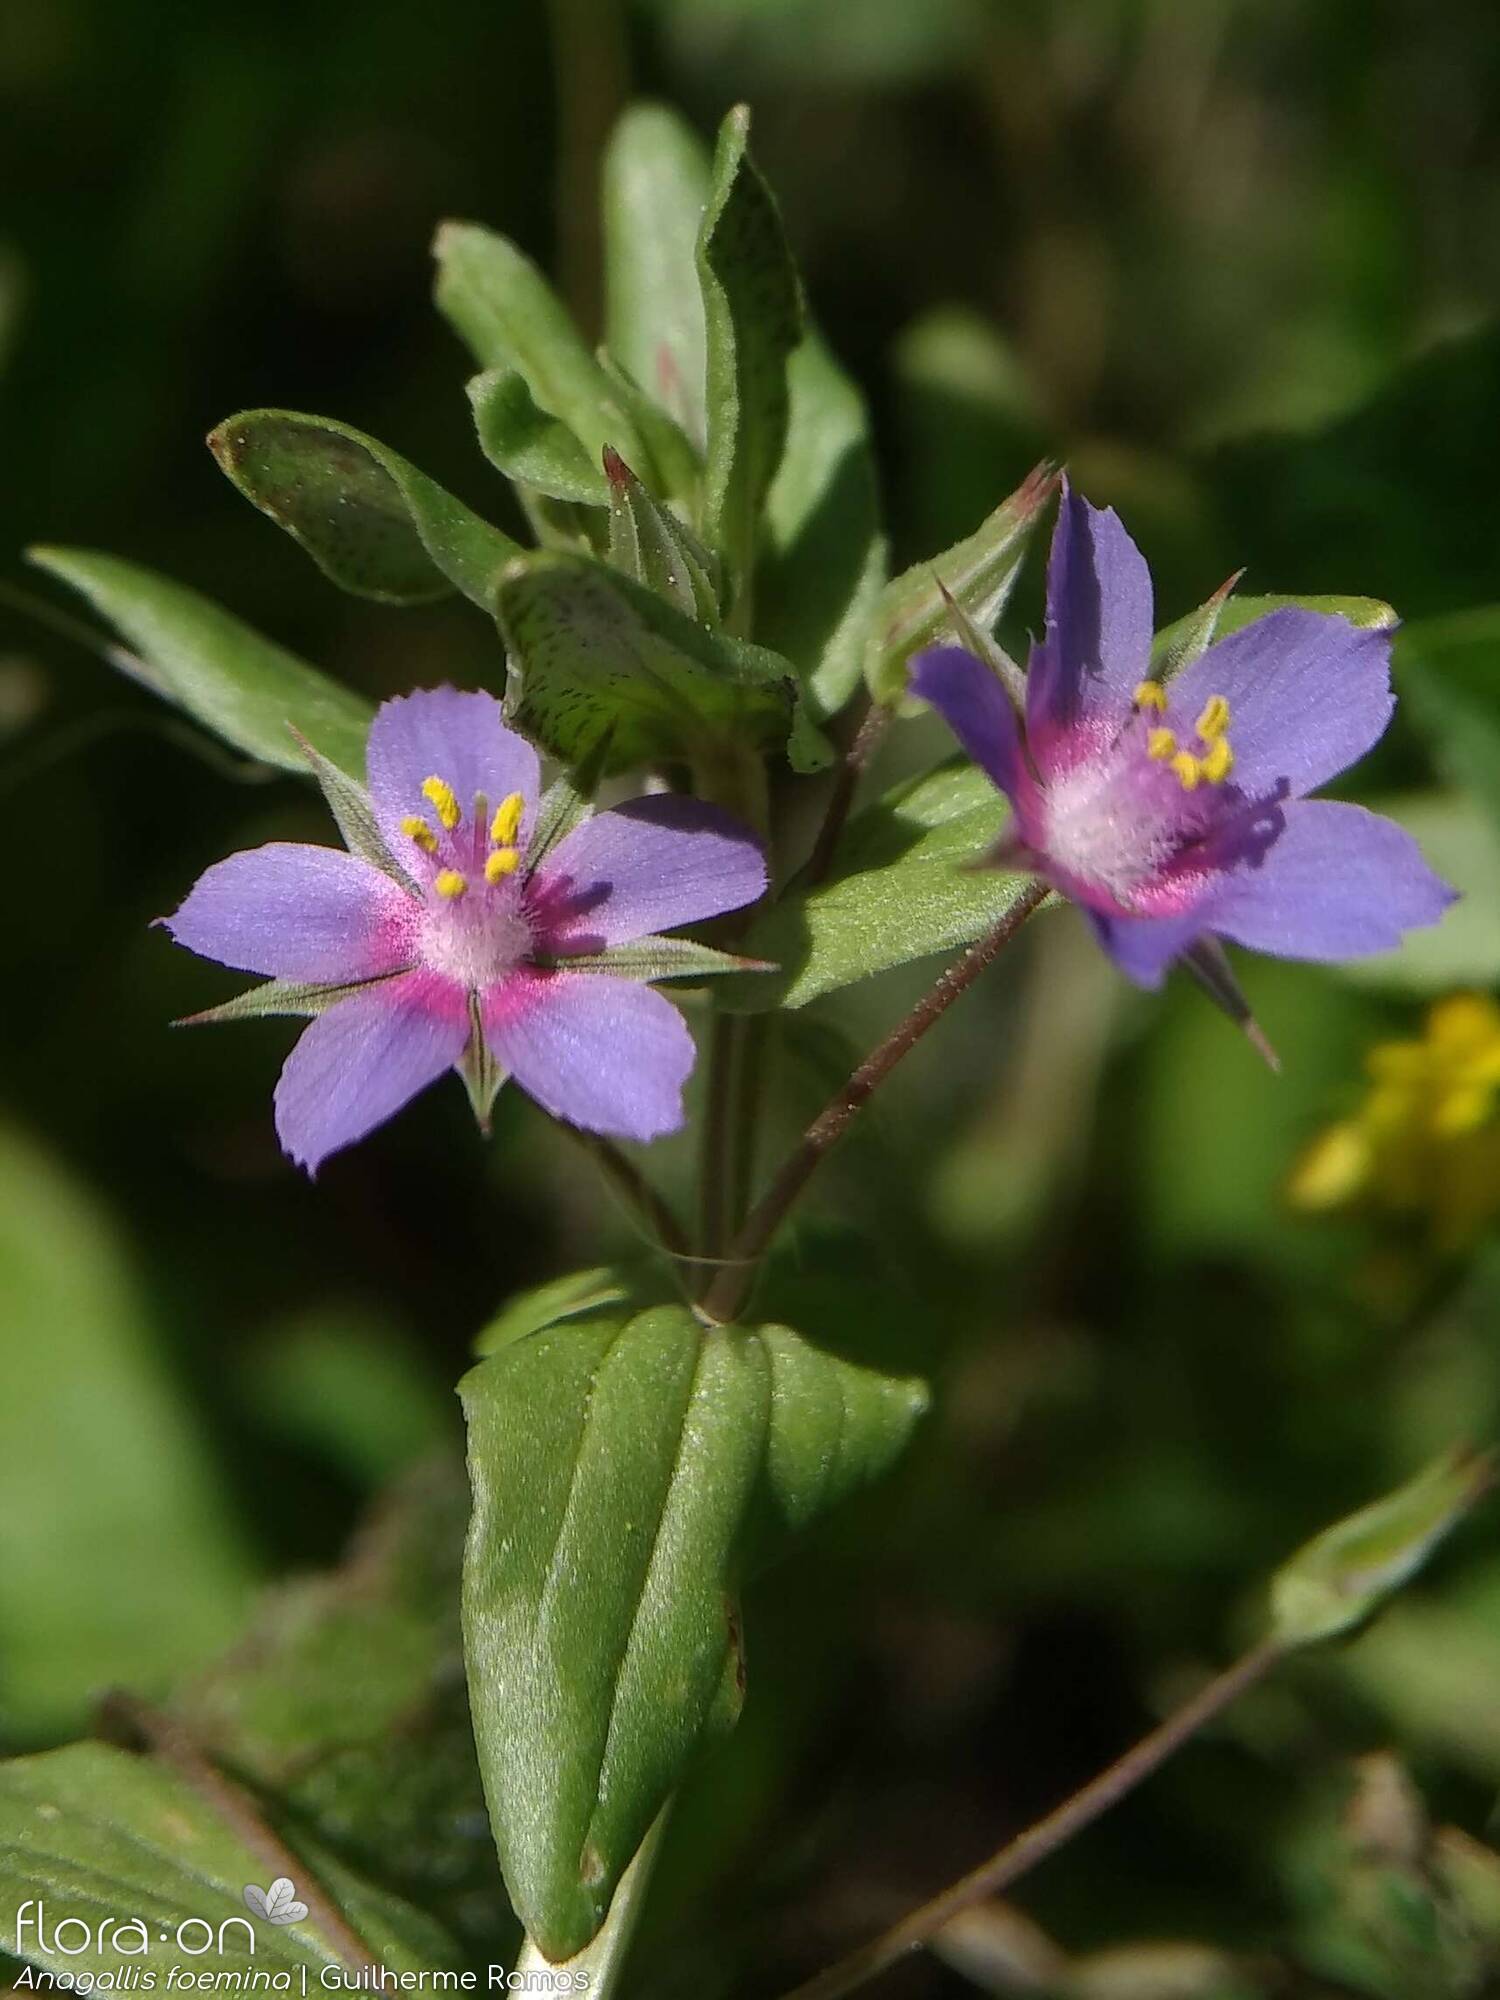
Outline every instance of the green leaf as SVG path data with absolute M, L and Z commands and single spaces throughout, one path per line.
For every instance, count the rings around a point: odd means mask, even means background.
M 1294 608 L 1341 617 L 1360 629 L 1383 629 L 1397 625 L 1397 614 L 1389 604 L 1367 597 L 1332 595 L 1223 595 L 1226 585 L 1203 605 L 1157 633 L 1153 643 L 1153 670 L 1158 678 L 1169 679 L 1203 652 L 1211 642 L 1226 638 L 1277 609 Z
M 496 573 L 520 551 L 517 543 L 477 515 L 395 452 L 341 422 L 289 411 L 266 409 L 240 412 L 212 431 L 208 443 L 222 470 L 248 499 L 299 542 L 332 581 L 357 595 L 391 603 L 416 604 L 443 597 L 455 588 L 488 610 Z
M 660 1808 L 702 1746 L 733 1725 L 742 1697 L 743 1658 L 734 1601 L 747 1536 L 763 1553 L 774 1531 L 792 1531 L 886 1465 L 926 1402 L 920 1384 L 881 1378 L 815 1351 L 787 1330 L 705 1329 L 686 1306 L 667 1306 L 630 1316 L 607 1312 L 511 1341 L 463 1380 L 475 1505 L 465 1572 L 464 1621 L 476 1731 L 501 1861 L 513 1903 L 535 1942 L 554 1961 L 576 1954 L 596 1933 L 621 1875 Z
M 489 461 L 509 478 L 550 498 L 602 507 L 609 501 L 609 488 L 603 472 L 568 426 L 536 405 L 524 376 L 512 367 L 497 367 L 472 378 L 467 385 L 480 445 Z
M 496 1954 L 509 1943 L 462 1674 L 459 1593 L 469 1496 L 462 1465 L 445 1440 L 442 1455 L 415 1465 L 363 1517 L 343 1565 L 323 1574 L 298 1577 L 267 1592 L 239 1643 L 181 1692 L 173 1707 L 205 1754 L 257 1791 L 278 1823 L 303 1829 L 348 1868 L 387 1885 L 481 1953 Z M 338 1362 L 292 1364 L 306 1387 L 315 1372 L 332 1379 Z M 444 1394 L 434 1374 L 431 1390 L 445 1432 Z M 420 1423 L 431 1423 L 426 1376 L 422 1376 Z M 388 1410 L 374 1425 L 390 1434 L 394 1420 Z M 381 1389 L 392 1388 L 388 1361 L 381 1365 Z
M 840 845 L 835 873 L 808 891 L 794 887 L 751 928 L 742 949 L 781 967 L 779 974 L 763 974 L 719 988 L 721 1005 L 744 1012 L 800 1007 L 828 992 L 910 961 L 969 944 L 992 928 L 1020 896 L 1028 878 L 1002 871 L 971 867 L 992 849 L 1006 825 L 1008 806 L 984 774 L 966 762 L 955 762 L 916 781 L 907 781 L 852 820 Z
M 771 749 L 786 741 L 792 718 L 791 669 L 775 655 L 724 636 L 707 633 L 641 585 L 584 557 L 549 551 L 515 563 L 502 578 L 497 607 L 513 673 L 506 705 L 516 725 L 565 762 L 577 762 L 609 731 L 611 768 L 623 768 L 658 759 L 692 757 L 709 741 L 745 739 Z
M 909 660 L 916 651 L 940 638 L 950 621 L 944 590 L 981 626 L 994 626 L 1010 597 L 1032 532 L 1058 481 L 1054 470 L 1043 463 L 986 520 L 974 534 L 938 556 L 913 566 L 891 581 L 879 595 L 863 666 L 872 695 L 883 705 L 895 706 L 905 699 Z
M 790 411 L 785 453 L 767 499 L 768 547 L 757 588 L 762 610 L 759 630 L 766 643 L 791 658 L 804 678 L 816 716 L 826 719 L 843 707 L 859 683 L 870 619 L 886 578 L 887 547 L 881 532 L 873 445 L 864 400 L 813 329 L 791 356 L 788 372 Z
M 139 565 L 103 553 L 36 546 L 28 552 L 30 561 L 82 593 L 121 633 L 135 651 L 118 659 L 124 670 L 176 704 L 234 746 L 275 767 L 305 774 L 306 763 L 291 733 L 292 725 L 339 768 L 361 778 L 372 707 L 363 697 L 330 680 L 202 596 Z
M 569 1319 L 598 1312 L 602 1308 L 624 1304 L 630 1294 L 630 1287 L 616 1266 L 603 1266 L 576 1272 L 514 1295 L 475 1341 L 475 1354 L 483 1358 L 529 1335 Z
M 509 370 L 521 375 L 537 408 L 558 420 L 579 442 L 589 465 L 598 465 L 605 444 L 612 444 L 636 463 L 646 463 L 644 447 L 608 377 L 574 325 L 569 314 L 537 267 L 505 238 L 471 223 L 447 222 L 439 229 L 433 250 L 438 263 L 437 304 L 485 370 Z
M 1500 700 L 1496 679 L 1500 666 L 1500 607 L 1487 607 L 1438 619 L 1420 621 L 1404 628 L 1396 640 L 1395 667 L 1399 694 L 1431 744 L 1434 757 L 1445 776 L 1468 792 L 1500 826 Z
M 652 590 L 698 624 L 715 626 L 719 623 L 718 562 L 691 531 L 647 492 L 625 461 L 611 449 L 606 451 L 604 464 L 608 476 L 610 517 L 609 555 L 614 567 Z
M 65 1732 L 80 1725 L 98 1688 L 118 1681 L 157 1690 L 170 1675 L 197 1665 L 230 1638 L 250 1587 L 250 1560 L 132 1272 L 106 1218 L 50 1157 L 15 1131 L 0 1130 L 0 1293 L 5 1299 L 5 1337 L 0 1343 L 0 1743 Z
M 710 191 L 710 156 L 695 132 L 671 109 L 654 103 L 628 108 L 616 126 L 603 161 L 606 345 L 619 364 L 669 412 L 700 451 L 705 441 L 705 326 L 695 258 L 698 233 Z
M 1369 1618 L 1424 1565 L 1431 1552 L 1495 1484 L 1496 1469 L 1493 1457 L 1459 1450 L 1436 1463 L 1407 1485 L 1331 1527 L 1309 1542 L 1278 1572 L 1271 1585 L 1272 1637 L 1288 1648 L 1314 1644 L 1345 1633 Z
M 725 560 L 733 592 L 745 593 L 753 571 L 761 509 L 782 456 L 788 422 L 788 359 L 803 335 L 800 285 L 772 194 L 748 155 L 749 110 L 739 105 L 722 122 L 714 155 L 711 187 L 696 250 L 706 329 L 706 472 L 704 533 Z
M 317 1977 L 324 1967 L 347 1969 L 347 1962 L 310 1916 L 290 1925 L 252 1920 L 242 1896 L 246 1884 L 268 1885 L 267 1858 L 175 1772 L 148 1759 L 97 1743 L 80 1743 L 51 1753 L 0 1763 L 0 1871 L 7 1893 L 0 1911 L 0 1946 L 25 1961 L 65 1975 L 154 1970 L 160 1987 L 173 1967 L 188 1969 L 211 1947 L 214 1972 L 248 1976 L 253 1972 Z M 413 1972 L 463 1963 L 443 1930 L 396 1898 L 361 1881 L 308 1842 L 297 1845 L 311 1872 L 380 1964 Z M 112 1921 L 99 1949 L 78 1953 L 80 1923 L 95 1935 Z

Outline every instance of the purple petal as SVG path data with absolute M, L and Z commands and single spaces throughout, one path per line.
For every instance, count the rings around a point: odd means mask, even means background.
M 382 703 L 373 721 L 367 747 L 367 772 L 372 804 L 383 837 L 397 859 L 410 858 L 411 844 L 401 830 L 402 819 L 427 810 L 421 788 L 428 777 L 439 777 L 451 787 L 465 816 L 470 815 L 476 794 L 482 794 L 492 809 L 513 792 L 522 793 L 530 825 L 541 783 L 538 754 L 526 740 L 505 726 L 500 703 L 490 694 L 442 687 L 420 691 Z
M 608 975 L 578 972 L 522 972 L 484 995 L 484 1024 L 493 1055 L 523 1089 L 551 1114 L 582 1129 L 644 1142 L 680 1128 L 683 1121 L 682 1089 L 695 1061 L 694 1041 L 676 1007 L 650 987 Z
M 1351 804 L 1319 800 L 1295 802 L 1284 808 L 1284 828 L 1258 863 L 1235 870 L 1215 898 L 1208 927 L 1237 943 L 1273 956 L 1336 961 L 1396 948 L 1405 930 L 1436 923 L 1456 895 L 1427 865 L 1412 837 L 1394 822 Z
M 1250 796 L 1298 797 L 1329 780 L 1365 754 L 1385 731 L 1395 705 L 1390 686 L 1391 629 L 1360 629 L 1338 615 L 1286 608 L 1268 614 L 1209 648 L 1170 688 L 1170 721 L 1185 737 L 1211 694 L 1223 694 L 1230 707 L 1228 735 L 1234 754 L 1234 784 Z
M 1087 912 L 1099 941 L 1120 970 L 1136 984 L 1152 991 L 1160 987 L 1171 964 L 1202 934 L 1206 924 L 1199 913 L 1159 918 L 1105 915 L 1093 910 Z
M 1072 764 L 1089 746 L 1069 741 L 1080 724 L 1093 725 L 1092 733 L 1112 732 L 1129 708 L 1132 692 L 1149 670 L 1153 625 L 1153 594 L 1147 563 L 1112 509 L 1096 510 L 1064 481 L 1049 559 L 1045 639 L 1033 652 L 1028 674 L 1028 732 L 1043 775 Z
M 914 662 L 909 681 L 910 692 L 939 710 L 968 755 L 1024 815 L 1034 801 L 1035 785 L 1025 761 L 1019 718 L 1000 679 L 986 664 L 961 647 L 945 646 L 925 650 Z
M 554 953 L 594 950 L 721 914 L 753 902 L 766 890 L 767 874 L 761 850 L 747 829 L 717 808 L 690 797 L 657 796 L 641 798 L 587 819 L 561 842 L 533 877 L 527 895 L 540 949 Z
M 328 1156 L 368 1135 L 459 1060 L 471 1030 L 466 997 L 456 985 L 419 972 L 384 982 L 340 1002 L 308 1025 L 287 1059 L 275 1091 L 276 1128 L 284 1150 L 312 1175 Z
M 243 971 L 290 979 L 335 983 L 376 977 L 411 963 L 412 900 L 395 882 L 368 863 L 341 850 L 301 844 L 277 843 L 235 854 L 205 871 L 175 914 L 162 922 L 176 941 L 200 955 Z

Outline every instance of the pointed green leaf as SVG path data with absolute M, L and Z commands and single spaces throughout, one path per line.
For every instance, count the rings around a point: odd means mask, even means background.
M 1271 1585 L 1272 1635 L 1288 1649 L 1331 1639 L 1366 1621 L 1421 1568 L 1434 1549 L 1495 1484 L 1496 1468 L 1493 1457 L 1459 1450 L 1434 1464 L 1407 1485 L 1331 1527 L 1310 1541 L 1278 1572 Z
M 701 1748 L 734 1722 L 741 1698 L 742 1654 L 734 1602 L 743 1544 L 798 1527 L 890 1461 L 926 1402 L 919 1384 L 882 1378 L 815 1351 L 787 1330 L 705 1329 L 686 1306 L 667 1306 L 630 1316 L 608 1311 L 511 1340 L 463 1380 L 475 1508 L 466 1563 L 464 1613 L 472 1705 L 496 1838 L 511 1899 L 536 1944 L 554 1961 L 574 1955 L 595 1935 L 619 1878 L 661 1807 Z
M 610 768 L 623 768 L 658 759 L 691 757 L 708 740 L 745 738 L 771 748 L 786 741 L 792 714 L 790 668 L 771 653 L 703 630 L 647 589 L 591 560 L 558 552 L 536 555 L 514 564 L 502 579 L 497 608 L 510 657 L 512 678 L 507 707 L 518 727 L 563 761 L 575 762 L 611 731 Z
M 695 259 L 698 233 L 710 190 L 710 155 L 696 133 L 672 110 L 657 104 L 638 104 L 625 112 L 615 129 L 603 162 L 606 344 L 618 362 L 676 421 L 700 450 L 704 442 L 705 327 Z
M 1371 598 L 1336 595 L 1225 595 L 1227 584 L 1203 605 L 1157 633 L 1153 645 L 1153 670 L 1158 678 L 1168 679 L 1203 652 L 1211 642 L 1227 637 L 1273 611 L 1293 607 L 1343 618 L 1360 629 L 1393 628 L 1399 620 L 1391 605 Z
M 913 566 L 888 584 L 878 599 L 865 659 L 865 675 L 875 700 L 892 707 L 905 698 L 909 660 L 916 651 L 940 638 L 949 620 L 944 590 L 981 626 L 994 626 L 1010 597 L 1031 535 L 1058 482 L 1054 470 L 1043 463 L 987 519 L 974 534 L 938 556 Z
M 208 443 L 222 470 L 247 498 L 299 542 L 330 579 L 356 595 L 402 604 L 428 602 L 457 589 L 488 610 L 494 576 L 520 547 L 392 450 L 343 423 L 290 411 L 264 409 L 240 412 L 212 431 Z
M 508 369 L 521 375 L 537 408 L 555 418 L 580 441 L 589 465 L 598 465 L 604 445 L 613 444 L 637 463 L 645 463 L 644 447 L 603 369 L 578 331 L 566 309 L 537 267 L 505 238 L 472 223 L 447 222 L 439 229 L 433 250 L 438 264 L 436 303 L 485 370 Z
M 972 866 L 992 849 L 1005 827 L 1008 808 L 986 776 L 968 763 L 954 763 L 917 781 L 905 783 L 849 822 L 832 875 L 808 891 L 794 886 L 751 927 L 742 948 L 781 969 L 719 988 L 720 1005 L 741 1013 L 800 1007 L 828 992 L 908 962 L 971 943 L 995 926 L 1024 891 L 1028 877 Z
M 65 1976 L 154 1970 L 158 1987 L 211 1949 L 214 1971 L 248 1980 L 257 1971 L 317 1982 L 323 1969 L 349 1970 L 340 1950 L 309 1914 L 292 1924 L 252 1920 L 242 1894 L 247 1884 L 268 1886 L 267 1858 L 180 1776 L 157 1762 L 98 1743 L 80 1743 L 50 1753 L 0 1763 L 0 1876 L 7 1892 L 0 1906 L 0 1947 L 25 1961 Z M 309 1873 L 344 1915 L 375 1961 L 411 1973 L 463 1963 L 442 1928 L 397 1898 L 366 1883 L 306 1841 L 296 1842 Z M 85 1926 L 102 1948 L 79 1953 L 79 1925 Z
M 629 1299 L 630 1287 L 619 1270 L 610 1265 L 569 1274 L 512 1296 L 475 1342 L 475 1354 L 482 1358 L 532 1334 L 574 1318 L 599 1312 L 603 1308 L 623 1305 Z
M 706 467 L 704 533 L 725 561 L 732 592 L 747 592 L 753 568 L 762 506 L 782 456 L 788 420 L 787 363 L 803 332 L 800 285 L 773 196 L 748 154 L 749 111 L 741 105 L 727 115 L 720 129 L 697 253 L 706 328 Z
M 657 593 L 689 618 L 702 625 L 719 624 L 718 566 L 714 557 L 676 516 L 651 496 L 619 454 L 608 448 L 603 459 L 608 478 L 610 519 L 609 553 L 612 564 L 622 572 Z
M 610 492 L 603 472 L 571 430 L 558 419 L 537 406 L 525 378 L 514 368 L 501 366 L 474 377 L 466 384 L 481 447 L 489 461 L 510 479 L 551 498 L 596 506 L 606 506 Z
M 338 767 L 356 776 L 363 776 L 365 742 L 373 711 L 370 703 L 265 638 L 204 597 L 141 566 L 110 555 L 50 546 L 30 549 L 29 560 L 79 591 L 117 628 L 135 651 L 120 661 L 123 667 L 236 747 L 272 766 L 304 773 L 306 767 L 288 726 L 294 726 Z
M 766 501 L 769 542 L 757 585 L 762 611 L 759 630 L 766 643 L 790 657 L 803 676 L 816 716 L 826 719 L 843 707 L 859 683 L 870 621 L 886 579 L 887 549 L 881 530 L 872 439 L 864 401 L 815 330 L 811 329 L 788 363 L 789 421 L 785 452 Z

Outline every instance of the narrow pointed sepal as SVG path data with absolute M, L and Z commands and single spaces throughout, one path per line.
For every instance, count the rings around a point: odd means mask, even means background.
M 666 980 L 699 980 L 707 977 L 754 972 L 774 972 L 780 968 L 771 962 L 728 953 L 684 937 L 648 935 L 594 953 L 539 959 L 537 963 L 556 969 L 610 973 L 629 980 L 650 983 Z
M 470 1035 L 457 1068 L 462 1079 L 480 1132 L 485 1138 L 490 1135 L 493 1106 L 500 1090 L 508 1078 L 508 1072 L 496 1061 L 485 1035 L 478 1000 L 471 994 L 469 1003 L 470 1019 Z
M 1025 676 L 1023 670 L 1010 656 L 991 631 L 975 620 L 935 572 L 933 579 L 947 609 L 948 616 L 959 644 L 990 667 L 1005 688 L 1018 714 L 1025 714 Z
M 350 853 L 374 865 L 414 896 L 417 887 L 391 854 L 381 835 L 367 790 L 317 750 L 295 726 L 288 727 L 315 778 Z
M 1183 963 L 1216 1006 L 1236 1025 L 1273 1073 L 1280 1073 L 1280 1058 L 1259 1024 L 1235 977 L 1223 947 L 1214 937 L 1203 937 L 1183 955 Z
M 256 1018 L 316 1018 L 341 1001 L 382 983 L 381 979 L 329 985 L 278 979 L 272 979 L 222 1003 L 176 1020 L 174 1026 L 210 1025 Z

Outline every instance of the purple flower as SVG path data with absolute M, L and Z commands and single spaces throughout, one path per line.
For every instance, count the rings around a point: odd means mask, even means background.
M 581 820 L 552 845 L 537 846 L 539 759 L 530 744 L 506 727 L 494 697 L 440 687 L 386 702 L 375 716 L 368 743 L 368 797 L 344 780 L 340 823 L 360 853 L 283 842 L 236 854 L 206 871 L 166 927 L 190 950 L 274 982 L 219 1012 L 306 1012 L 315 1016 L 288 1057 L 275 1092 L 276 1127 L 284 1149 L 307 1170 L 369 1133 L 450 1068 L 461 1068 L 481 1111 L 507 1074 L 553 1115 L 589 1131 L 645 1141 L 678 1128 L 695 1045 L 676 1007 L 641 981 L 738 961 L 653 933 L 745 906 L 765 890 L 762 853 L 745 829 L 706 803 L 682 797 L 649 796 Z
M 1045 638 L 1032 649 L 1022 718 L 993 669 L 957 646 L 930 649 L 916 661 L 910 688 L 942 713 L 969 754 L 1009 798 L 1015 817 L 996 863 L 1029 868 L 1086 910 L 1104 947 L 1130 979 L 1157 988 L 1172 961 L 1219 938 L 1280 957 L 1333 961 L 1394 948 L 1405 930 L 1436 922 L 1455 895 L 1429 868 L 1405 830 L 1355 805 L 1305 798 L 1372 748 L 1391 719 L 1390 631 L 1356 628 L 1341 617 L 1293 608 L 1276 610 L 1211 646 L 1167 685 L 1151 678 L 1152 588 L 1144 560 L 1112 510 L 1098 511 L 1065 485 L 1049 560 Z

